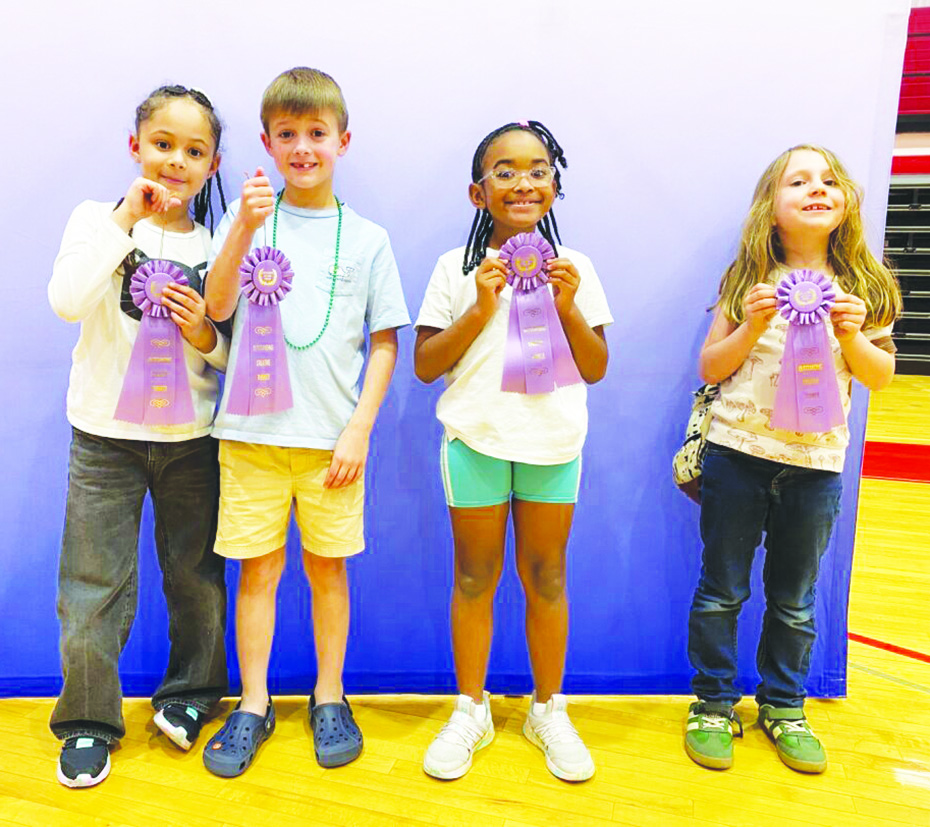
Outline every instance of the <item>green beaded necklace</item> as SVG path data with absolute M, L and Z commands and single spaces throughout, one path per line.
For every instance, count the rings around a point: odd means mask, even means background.
M 338 220 L 334 261 L 332 269 L 331 281 L 328 305 L 325 319 L 322 328 L 313 340 L 303 345 L 295 344 L 288 339 L 285 330 L 284 337 L 287 346 L 299 351 L 308 349 L 315 345 L 322 337 L 328 326 L 331 316 L 334 301 L 335 289 L 337 280 L 343 215 L 342 203 L 335 197 L 338 213 Z M 279 206 L 284 194 L 283 189 L 278 195 L 275 202 L 273 220 L 273 230 L 272 247 L 276 248 L 277 227 Z

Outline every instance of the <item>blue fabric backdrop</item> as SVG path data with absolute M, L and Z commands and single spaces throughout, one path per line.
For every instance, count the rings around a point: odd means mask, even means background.
M 671 485 L 670 468 L 696 383 L 696 359 L 721 271 L 732 256 L 755 180 L 772 157 L 791 144 L 811 140 L 835 148 L 865 187 L 870 242 L 880 249 L 908 7 L 906 0 L 851 4 L 841 0 L 783 0 L 777 7 L 738 1 L 635 3 L 473 0 L 466 4 L 348 2 L 313 9 L 313 26 L 284 24 L 307 16 L 306 4 L 281 0 L 264 20 L 218 11 L 194 16 L 186 2 L 168 0 L 143 15 L 116 2 L 98 16 L 57 0 L 19 9 L 0 59 L 7 128 L 3 130 L 6 311 L 0 561 L 0 695 L 56 694 L 59 684 L 55 604 L 57 559 L 64 508 L 69 430 L 63 411 L 71 351 L 77 332 L 51 313 L 44 293 L 62 230 L 72 208 L 84 198 L 116 199 L 135 175 L 125 147 L 134 107 L 155 85 L 172 80 L 206 89 L 228 123 L 222 169 L 229 190 L 237 192 L 244 171 L 269 162 L 258 141 L 260 92 L 276 73 L 295 64 L 319 66 L 340 80 L 349 104 L 353 143 L 337 174 L 337 192 L 359 212 L 388 227 L 414 314 L 437 255 L 464 242 L 472 214 L 465 197 L 471 156 L 481 136 L 502 122 L 531 117 L 549 124 L 567 151 L 566 199 L 557 205 L 563 240 L 594 259 L 618 323 L 607 332 L 612 358 L 607 378 L 590 392 L 591 423 L 582 493 L 570 547 L 571 635 L 565 685 L 569 692 L 686 693 L 690 676 L 685 651 L 687 610 L 700 566 L 696 508 Z M 350 563 L 354 618 L 346 667 L 349 692 L 454 690 L 447 605 L 452 576 L 451 542 L 438 471 L 439 428 L 432 413 L 440 387 L 423 387 L 412 377 L 412 332 L 402 333 L 399 366 L 374 436 L 368 475 L 368 551 Z M 846 614 L 866 394 L 857 388 L 843 514 L 824 564 L 810 690 L 819 696 L 844 694 Z M 121 664 L 127 694 L 150 694 L 167 660 L 166 620 L 147 509 L 140 546 L 141 584 L 138 617 Z M 308 595 L 292 536 L 271 669 L 273 692 L 308 692 L 315 676 Z M 510 559 L 500 590 L 488 688 L 521 693 L 531 687 L 523 630 L 523 599 Z M 761 604 L 757 565 L 756 592 L 740 627 L 742 686 L 751 693 Z M 233 595 L 237 568 L 230 564 L 228 580 Z M 232 630 L 229 663 L 236 679 Z

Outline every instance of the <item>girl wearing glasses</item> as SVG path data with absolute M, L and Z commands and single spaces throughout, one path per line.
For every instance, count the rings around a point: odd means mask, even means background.
M 432 274 L 416 325 L 415 366 L 417 377 L 428 384 L 444 374 L 446 386 L 436 410 L 445 430 L 441 451 L 441 468 L 454 539 L 455 575 L 451 606 L 452 638 L 459 694 L 451 717 L 426 752 L 423 770 L 435 777 L 452 780 L 470 769 L 474 751 L 490 743 L 494 733 L 485 681 L 491 639 L 494 595 L 502 569 L 508 518 L 512 512 L 518 572 L 526 595 L 526 631 L 535 687 L 523 732 L 530 741 L 544 751 L 548 770 L 561 779 L 580 782 L 594 775 L 593 759 L 568 718 L 562 687 L 569 613 L 565 589 L 565 554 L 579 486 L 582 447 L 587 430 L 586 385 L 603 379 L 609 356 L 602 326 L 613 322 L 603 290 L 589 258 L 562 245 L 551 205 L 562 193 L 559 167 L 567 167 L 562 148 L 544 125 L 533 121 L 505 124 L 482 139 L 473 158 L 469 198 L 477 211 L 466 246 L 441 255 Z
M 183 750 L 192 747 L 203 718 L 228 689 L 224 641 L 226 601 L 223 559 L 213 554 L 218 502 L 217 444 L 210 435 L 218 388 L 217 370 L 225 370 L 228 343 L 205 318 L 202 282 L 212 237 L 203 224 L 212 214 L 211 185 L 217 176 L 222 125 L 209 100 L 199 91 L 171 85 L 155 90 L 138 108 L 128 150 L 141 171 L 118 203 L 83 202 L 74 210 L 67 224 L 48 290 L 51 307 L 63 320 L 82 324 L 72 360 L 66 412 L 72 427 L 66 517 L 60 559 L 58 600 L 64 685 L 51 719 L 51 729 L 62 742 L 56 777 L 67 787 L 87 787 L 103 781 L 110 769 L 109 751 L 125 733 L 117 662 L 130 632 L 137 604 L 138 535 L 144 498 L 148 492 L 154 505 L 156 545 L 168 610 L 171 648 L 165 677 L 153 696 L 156 725 Z

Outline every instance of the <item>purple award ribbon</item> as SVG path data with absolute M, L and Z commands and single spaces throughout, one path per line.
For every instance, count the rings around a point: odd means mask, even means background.
M 789 324 L 771 421 L 772 427 L 803 433 L 822 433 L 846 422 L 834 367 L 834 359 L 826 328 L 830 309 L 835 304 L 836 293 L 830 280 L 820 272 L 804 269 L 791 271 L 775 288 L 779 311 Z
M 195 416 L 183 348 L 183 341 L 179 328 L 170 318 L 170 311 L 162 304 L 162 291 L 169 282 L 187 286 L 189 280 L 177 265 L 168 260 L 154 259 L 145 262 L 137 268 L 130 281 L 130 294 L 134 303 L 142 312 L 142 321 L 132 350 L 114 418 L 150 427 L 175 425 L 194 422 Z
M 268 245 L 252 250 L 243 260 L 239 270 L 241 281 L 241 292 L 248 300 L 245 323 L 242 332 L 227 408 L 228 413 L 248 416 L 280 412 L 291 408 L 293 404 L 279 303 L 292 288 L 293 272 L 289 261 L 280 250 Z
M 579 383 L 581 379 L 547 284 L 548 276 L 544 264 L 555 256 L 552 246 L 539 233 L 518 233 L 502 246 L 499 257 L 508 264 L 509 272 L 507 280 L 513 287 L 501 387 L 501 391 L 531 394 L 550 393 L 555 387 Z

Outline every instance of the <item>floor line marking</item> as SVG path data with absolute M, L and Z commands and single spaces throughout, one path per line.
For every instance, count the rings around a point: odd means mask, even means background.
M 930 483 L 930 445 L 918 443 L 901 443 L 870 440 L 865 441 L 861 473 L 862 477 L 866 478 L 923 483 Z
M 904 656 L 930 664 L 930 655 L 918 651 L 864 636 L 849 631 L 847 636 L 851 640 L 896 654 Z
M 875 669 L 851 662 L 847 662 L 850 668 L 876 676 L 892 682 L 896 684 L 928 694 L 930 694 L 930 687 L 903 679 Z

